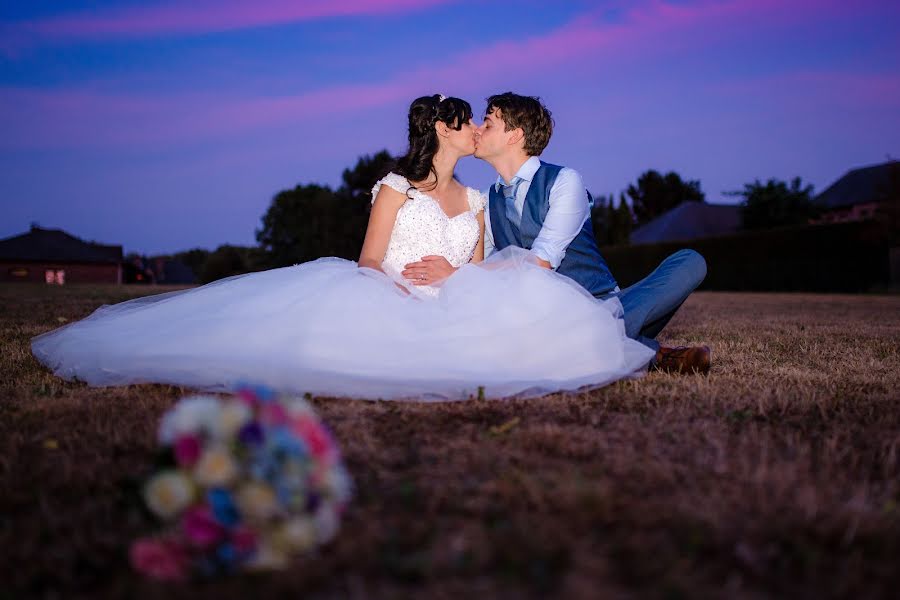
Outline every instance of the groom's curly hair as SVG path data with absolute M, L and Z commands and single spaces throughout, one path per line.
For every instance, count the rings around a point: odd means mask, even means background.
M 539 97 L 524 96 L 509 92 L 490 96 L 487 100 L 487 106 L 485 114 L 490 114 L 498 108 L 505 125 L 505 131 L 522 128 L 524 135 L 524 151 L 531 156 L 539 156 L 547 146 L 552 135 L 554 124 L 551 112 L 544 106 Z

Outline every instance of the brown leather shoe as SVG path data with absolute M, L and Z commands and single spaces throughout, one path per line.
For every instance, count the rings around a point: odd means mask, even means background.
M 657 370 L 673 373 L 686 374 L 693 373 L 708 374 L 711 362 L 711 352 L 708 346 L 698 346 L 660 347 L 657 352 L 654 365 Z

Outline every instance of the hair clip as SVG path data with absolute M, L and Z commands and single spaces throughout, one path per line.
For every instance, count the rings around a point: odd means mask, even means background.
M 447 97 L 446 96 L 442 94 L 438 94 L 439 98 L 439 103 L 445 101 Z

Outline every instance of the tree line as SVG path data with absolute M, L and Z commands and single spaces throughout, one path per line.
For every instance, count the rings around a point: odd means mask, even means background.
M 256 232 L 257 247 L 223 245 L 213 251 L 194 249 L 175 254 L 171 257 L 188 265 L 203 283 L 236 274 L 297 264 L 325 256 L 334 256 L 356 261 L 365 235 L 371 201 L 371 190 L 375 182 L 389 172 L 396 160 L 385 149 L 374 154 L 360 157 L 354 166 L 343 171 L 340 185 L 335 189 L 325 185 L 303 184 L 276 192 Z M 619 195 L 595 195 L 591 212 L 594 231 L 600 246 L 628 245 L 631 231 L 684 202 L 706 202 L 699 180 L 685 180 L 675 172 L 662 173 L 649 169 Z M 813 185 L 805 185 L 798 176 L 789 183 L 775 179 L 747 183 L 742 190 L 726 193 L 740 198 L 742 223 L 745 229 L 762 229 L 806 223 L 817 216 L 813 199 Z

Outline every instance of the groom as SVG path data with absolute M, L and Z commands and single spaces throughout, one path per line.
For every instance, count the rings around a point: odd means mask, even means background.
M 690 293 L 703 281 L 707 270 L 704 259 L 694 250 L 681 250 L 665 259 L 649 276 L 621 291 L 598 249 L 590 218 L 590 200 L 580 175 L 572 169 L 545 163 L 538 158 L 551 139 L 553 124 L 550 112 L 537 98 L 508 93 L 488 97 L 484 123 L 477 129 L 475 156 L 491 164 L 500 175 L 489 191 L 489 204 L 485 214 L 484 256 L 511 245 L 531 250 L 541 266 L 552 269 L 574 280 L 599 299 L 618 297 L 623 306 L 626 335 L 657 351 L 651 366 L 664 371 L 683 373 L 710 371 L 710 350 L 707 346 L 670 348 L 661 346 L 655 339 Z

